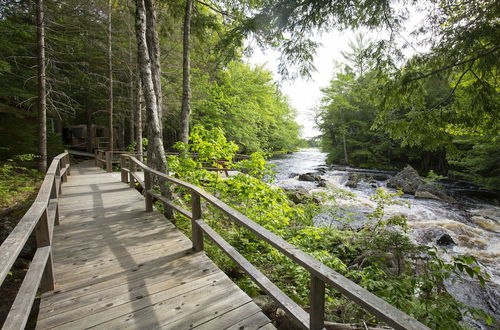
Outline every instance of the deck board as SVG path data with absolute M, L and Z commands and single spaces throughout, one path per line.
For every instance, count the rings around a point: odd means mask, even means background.
M 71 175 L 63 186 L 59 202 L 60 225 L 55 228 L 53 236 L 53 259 L 56 282 L 55 291 L 42 295 L 37 324 L 37 329 L 82 329 L 86 328 L 109 329 L 187 329 L 258 328 L 271 323 L 258 306 L 227 277 L 203 252 L 193 252 L 191 241 L 161 214 L 155 211 L 150 213 L 144 212 L 144 199 L 137 191 L 120 182 L 120 173 L 107 173 L 87 162 L 71 167 Z

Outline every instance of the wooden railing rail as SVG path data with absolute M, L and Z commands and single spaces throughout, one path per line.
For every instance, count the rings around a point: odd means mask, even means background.
M 123 154 L 121 158 L 122 172 L 122 181 L 127 182 L 139 181 L 144 188 L 145 206 L 148 212 L 153 211 L 153 199 L 159 200 L 169 207 L 191 219 L 193 250 L 198 251 L 203 251 L 203 233 L 209 237 L 218 247 L 242 268 L 253 280 L 260 287 L 282 307 L 288 315 L 292 317 L 298 325 L 306 329 L 316 330 L 324 328 L 325 284 L 334 288 L 376 317 L 396 329 L 430 329 L 412 317 L 399 310 L 391 305 L 292 245 L 283 239 L 264 228 L 199 187 L 190 184 L 150 168 L 132 156 Z M 285 294 L 209 226 L 202 219 L 201 199 L 203 199 L 224 213 L 237 224 L 244 227 L 307 270 L 310 274 L 310 310 L 309 314 Z M 176 184 L 190 190 L 192 198 L 192 208 L 191 212 L 176 205 L 171 201 L 152 190 L 152 176 L 156 176 L 160 180 Z M 140 182 L 138 178 L 134 173 L 138 166 L 144 173 L 144 182 Z
M 120 164 L 120 154 L 126 154 L 138 156 L 142 156 L 142 154 L 123 150 L 115 150 L 111 151 L 102 149 L 95 149 L 94 152 L 95 162 L 96 166 L 106 170 L 108 172 L 112 172 L 113 164 Z
M 59 225 L 58 197 L 61 192 L 61 182 L 67 181 L 67 177 L 70 173 L 69 152 L 64 152 L 54 158 L 49 167 L 36 199 L 28 210 L 0 247 L 0 286 L 8 275 L 12 267 L 33 231 L 36 233 L 37 249 L 27 272 L 4 324 L 2 329 L 22 329 L 26 324 L 34 300 L 39 287 L 43 293 L 54 289 L 55 280 L 53 269 L 51 248 L 52 244 L 52 236 L 54 225 Z

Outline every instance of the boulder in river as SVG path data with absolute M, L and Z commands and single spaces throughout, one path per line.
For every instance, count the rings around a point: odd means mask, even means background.
M 311 182 L 320 181 L 321 179 L 321 178 L 318 174 L 309 172 L 311 173 L 306 173 L 299 175 L 298 181 L 304 181 Z
M 413 194 L 416 192 L 419 187 L 423 182 L 422 178 L 419 176 L 418 172 L 409 165 L 407 165 L 403 170 L 395 175 L 395 176 L 388 180 L 387 185 L 389 187 L 402 190 L 404 193 Z
M 443 187 L 437 184 L 433 183 L 424 183 L 420 184 L 420 185 L 415 193 L 415 198 L 423 198 L 434 199 L 452 203 L 456 201 L 453 198 L 447 195 Z
M 441 246 L 443 246 L 456 245 L 456 244 L 452 238 L 449 234 L 444 234 L 437 240 L 437 244 Z

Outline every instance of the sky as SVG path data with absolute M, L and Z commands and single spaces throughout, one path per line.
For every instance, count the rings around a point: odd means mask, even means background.
M 253 53 L 245 59 L 251 64 L 258 65 L 263 65 L 274 74 L 274 78 L 279 82 L 281 90 L 288 98 L 292 106 L 297 112 L 297 116 L 296 120 L 302 127 L 302 138 L 310 138 L 319 135 L 320 133 L 315 126 L 314 119 L 314 109 L 319 105 L 322 96 L 321 89 L 328 86 L 329 82 L 333 77 L 335 66 L 335 62 L 341 62 L 343 58 L 340 51 L 349 50 L 348 44 L 350 40 L 353 40 L 357 32 L 350 30 L 340 31 L 335 30 L 321 34 L 317 38 L 321 45 L 317 48 L 314 64 L 316 71 L 312 72 L 310 79 L 298 78 L 291 81 L 280 81 L 278 73 L 279 57 L 279 52 L 272 50 L 264 50 L 254 45 L 250 45 L 253 49 Z M 424 13 L 418 11 L 414 8 L 409 8 L 410 13 L 410 17 L 405 26 L 405 31 L 402 32 L 406 39 L 415 42 L 408 34 L 416 25 L 420 25 L 424 18 Z M 360 30 L 360 32 L 368 36 L 368 39 L 377 40 L 377 39 L 387 37 L 388 31 L 369 32 L 366 30 Z M 405 52 L 407 56 L 414 52 L 410 48 Z
M 321 42 L 321 46 L 317 48 L 314 64 L 317 70 L 311 73 L 311 79 L 299 78 L 288 81 L 280 81 L 280 86 L 281 90 L 288 98 L 293 108 L 297 110 L 297 116 L 296 121 L 303 127 L 302 135 L 305 139 L 319 135 L 319 131 L 315 128 L 313 110 L 320 102 L 322 95 L 321 88 L 327 87 L 334 74 L 335 62 L 342 61 L 341 51 L 348 50 L 348 41 L 354 38 L 354 33 L 350 31 L 339 32 L 333 31 L 322 34 L 319 38 Z M 278 62 L 279 53 L 273 50 L 264 50 L 255 46 L 253 53 L 247 59 L 248 62 L 255 65 L 263 65 L 269 70 L 273 72 L 275 79 L 278 79 Z

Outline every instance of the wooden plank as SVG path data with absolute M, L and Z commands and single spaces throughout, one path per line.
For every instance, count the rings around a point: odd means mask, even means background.
M 233 305 L 237 302 L 241 304 L 251 301 L 251 299 L 239 289 L 228 279 L 226 275 L 220 272 L 217 279 L 205 282 L 204 285 L 198 285 L 195 281 L 175 288 L 174 294 L 166 291 L 156 296 L 151 294 L 149 305 L 142 308 L 135 308 L 135 313 L 131 314 L 124 313 L 120 316 L 105 323 L 96 324 L 99 329 L 150 329 L 162 326 L 172 329 L 178 329 L 187 328 L 178 325 L 174 325 L 176 321 L 189 317 L 187 320 L 191 324 L 204 317 L 203 311 L 212 305 L 223 306 Z
M 248 330 L 256 330 L 262 327 L 263 326 L 270 324 L 270 320 L 261 312 L 252 315 L 225 329 L 230 330 L 239 330 L 243 329 Z
M 227 289 L 222 297 L 216 297 L 213 299 L 208 298 L 206 303 L 200 299 L 205 297 L 194 299 L 195 305 L 193 309 L 189 309 L 189 306 L 185 306 L 191 302 L 187 302 L 184 306 L 180 306 L 184 309 L 173 317 L 166 320 L 167 321 L 158 320 L 161 325 L 156 328 L 161 329 L 186 329 L 197 328 L 201 325 L 209 323 L 221 315 L 225 315 L 235 310 L 239 312 L 232 315 L 234 318 L 240 320 L 245 318 L 246 313 L 237 307 L 255 305 L 250 298 L 235 286 Z M 215 326 L 210 329 L 222 329 L 219 327 L 215 327 Z M 163 311 L 159 310 L 160 314 Z
M 46 247 L 38 248 L 23 281 L 9 313 L 6 319 L 2 329 L 23 329 L 26 324 L 38 289 L 48 260 L 52 249 L 48 246 Z
M 92 255 L 104 248 L 112 250 L 119 247 L 132 251 L 137 248 L 164 243 L 168 239 L 174 241 L 180 241 L 183 239 L 183 235 L 179 232 L 160 232 L 149 235 L 142 236 L 138 234 L 137 239 L 134 244 L 132 237 L 127 240 L 121 241 L 112 236 L 112 232 L 110 232 L 107 238 L 99 240 L 93 240 L 87 244 L 83 244 L 72 247 L 68 247 L 63 250 L 56 250 L 53 255 L 59 260 L 63 260 L 67 258 L 71 258 L 76 255 L 81 256 L 87 254 Z M 139 247 L 138 243 L 143 243 Z M 131 244 L 124 244 L 129 243 Z
M 111 329 L 116 328 L 125 329 L 130 325 L 134 326 L 136 321 L 140 323 L 141 329 L 156 318 L 151 318 L 150 310 L 145 309 L 150 306 L 160 306 L 167 305 L 174 314 L 177 313 L 176 306 L 180 306 L 182 302 L 187 301 L 194 302 L 193 295 L 197 295 L 201 292 L 206 293 L 207 287 L 214 285 L 216 289 L 211 292 L 224 293 L 228 278 L 224 279 L 224 275 L 221 272 L 209 277 L 205 277 L 188 283 L 182 284 L 160 292 L 142 297 L 138 299 L 131 299 L 127 302 L 116 306 L 111 306 L 107 309 L 79 319 L 73 320 L 55 328 L 68 328 L 79 329 L 97 327 L 104 329 Z M 165 313 L 160 317 L 167 317 L 172 316 Z
M 225 329 L 246 318 L 253 315 L 259 313 L 263 313 L 260 309 L 256 304 L 252 302 L 248 302 L 229 311 L 225 313 L 221 314 L 207 322 L 201 324 L 194 329 L 201 330 Z
M 64 309 L 59 305 L 51 314 L 47 313 L 46 317 L 38 321 L 40 328 L 46 328 L 59 326 L 70 322 L 74 323 L 78 320 L 87 317 L 91 317 L 96 314 L 107 311 L 125 304 L 132 304 L 136 301 L 141 300 L 147 301 L 149 296 L 162 293 L 169 290 L 174 291 L 177 287 L 185 285 L 189 282 L 194 282 L 198 281 L 203 285 L 219 278 L 220 274 L 215 271 L 211 273 L 198 272 L 195 277 L 191 274 L 182 278 L 180 277 L 175 277 L 158 282 L 159 283 L 145 285 L 145 281 L 141 281 L 143 285 L 132 289 L 128 289 L 124 293 L 106 298 L 101 296 L 91 303 L 82 305 L 77 303 L 72 307 Z M 137 308 L 135 305 L 131 307 Z
M 49 303 L 44 301 L 40 308 L 40 314 L 39 319 L 43 319 L 72 310 L 76 310 L 82 307 L 92 305 L 99 304 L 104 301 L 115 300 L 115 297 L 137 291 L 147 289 L 149 293 L 153 293 L 148 288 L 159 283 L 174 283 L 173 281 L 179 285 L 185 282 L 207 276 L 220 271 L 208 258 L 200 260 L 197 267 L 188 271 L 184 269 L 170 267 L 170 268 L 163 267 L 161 272 L 156 271 L 150 274 L 146 274 L 142 277 L 122 282 L 117 285 L 103 288 L 102 290 L 88 290 L 85 292 L 70 295 L 64 299 L 55 299 Z M 190 262 L 189 258 L 182 258 L 186 264 Z M 135 297 L 138 295 L 128 295 Z
M 125 254 L 121 256 L 115 257 L 111 254 L 109 254 L 109 258 L 115 258 L 121 261 L 119 264 L 106 264 L 96 269 L 98 267 L 77 268 L 80 270 L 76 273 L 66 272 L 64 274 L 64 282 L 60 282 L 59 288 L 67 287 L 79 282 L 103 278 L 108 276 L 111 274 L 118 274 L 134 267 L 137 263 L 132 255 Z M 173 244 L 169 246 L 171 251 L 185 251 L 190 247 L 186 241 L 181 243 Z M 163 257 L 167 257 L 172 253 L 167 253 L 163 256 L 158 253 L 156 259 Z M 64 269 L 72 269 L 72 265 L 70 264 Z M 57 269 L 60 270 L 63 266 L 59 263 Z M 98 270 L 98 274 L 96 274 L 96 270 Z
M 153 260 L 153 261 L 138 265 L 121 274 L 115 274 L 106 278 L 102 278 L 96 281 L 91 279 L 86 283 L 78 287 L 60 288 L 53 292 L 43 295 L 41 303 L 41 308 L 54 304 L 57 304 L 63 301 L 77 297 L 82 297 L 89 294 L 109 289 L 121 285 L 125 282 L 131 282 L 142 279 L 146 277 L 155 277 L 162 273 L 167 272 L 177 267 L 182 264 L 187 264 L 200 263 L 208 273 L 210 271 L 210 267 L 204 263 L 201 254 L 192 254 L 191 248 L 188 250 L 180 251 L 171 255 Z
M 307 329 L 309 326 L 309 315 L 297 304 L 287 296 L 263 274 L 256 268 L 210 227 L 201 220 L 196 220 L 196 222 L 206 235 L 227 255 L 241 267 L 254 281 L 263 290 L 272 298 L 294 319 L 298 326 Z
M 56 264 L 56 272 L 59 279 L 63 280 L 67 277 L 74 276 L 75 273 L 80 273 L 96 271 L 96 269 L 103 269 L 120 267 L 124 268 L 135 263 L 140 264 L 153 261 L 153 260 L 173 255 L 181 251 L 185 251 L 190 248 L 190 243 L 185 241 L 179 244 L 163 246 L 159 249 L 154 248 L 130 254 L 129 260 L 124 261 L 123 259 L 118 256 L 111 255 L 107 258 L 91 259 L 81 263 L 61 264 L 62 265 Z

